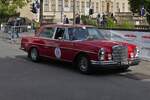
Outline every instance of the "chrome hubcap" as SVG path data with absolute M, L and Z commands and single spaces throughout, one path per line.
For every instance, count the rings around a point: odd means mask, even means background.
M 31 59 L 35 61 L 37 60 L 37 58 L 38 54 L 36 49 L 32 49 L 31 52 Z
M 82 58 L 81 59 L 79 63 L 79 66 L 81 71 L 87 71 L 88 69 L 88 60 L 84 57 Z

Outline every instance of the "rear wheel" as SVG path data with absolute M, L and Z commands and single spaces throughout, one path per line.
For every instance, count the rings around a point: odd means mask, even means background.
M 90 65 L 90 61 L 88 59 L 85 55 L 80 55 L 77 60 L 77 64 L 78 68 L 81 73 L 88 74 L 92 73 L 92 69 Z
M 30 49 L 28 56 L 29 54 L 30 59 L 35 62 L 38 62 L 39 60 L 39 54 L 37 49 L 35 48 L 31 48 L 31 51 Z

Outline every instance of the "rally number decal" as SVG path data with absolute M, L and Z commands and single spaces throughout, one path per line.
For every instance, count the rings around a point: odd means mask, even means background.
M 55 55 L 57 59 L 60 59 L 61 57 L 61 52 L 60 48 L 55 48 Z

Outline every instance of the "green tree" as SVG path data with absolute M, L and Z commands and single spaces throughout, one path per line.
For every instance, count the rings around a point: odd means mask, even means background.
M 140 15 L 140 9 L 142 6 L 142 1 L 144 0 L 129 0 L 130 8 L 130 10 L 134 13 L 139 13 Z
M 147 21 L 148 19 L 149 25 L 150 23 L 150 0 L 129 0 L 130 8 L 130 10 L 134 13 L 138 13 L 140 16 L 141 7 L 142 9 L 143 5 L 146 11 Z
M 16 14 L 16 10 L 19 8 L 21 8 L 25 6 L 29 1 L 30 0 L 0 0 L 0 19 L 2 20 L 3 19 L 7 19 L 7 18 Z
M 150 0 L 146 0 L 145 6 L 146 5 L 147 16 L 147 20 L 150 25 Z

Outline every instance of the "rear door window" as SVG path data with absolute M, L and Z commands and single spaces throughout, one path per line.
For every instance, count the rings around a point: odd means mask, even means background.
M 54 34 L 54 30 L 56 29 L 47 27 L 43 29 L 40 34 L 40 37 L 52 38 Z

